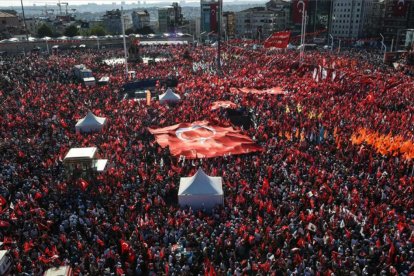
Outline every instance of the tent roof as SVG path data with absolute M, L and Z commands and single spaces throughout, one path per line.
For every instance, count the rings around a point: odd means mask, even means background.
M 71 148 L 65 157 L 64 160 L 66 159 L 81 158 L 88 158 L 92 159 L 94 156 L 97 150 L 97 148 L 95 147 L 88 147 L 84 148 Z
M 166 92 L 163 94 L 159 96 L 159 100 L 180 100 L 181 98 L 178 94 L 174 93 L 171 88 L 168 88 Z
M 83 126 L 98 125 L 102 125 L 105 123 L 106 119 L 107 118 L 95 116 L 90 110 L 85 117 L 77 122 L 76 126 L 80 127 Z
M 205 174 L 203 170 L 199 168 L 195 175 L 191 177 L 180 177 L 180 184 L 179 188 L 178 195 L 223 195 L 222 182 L 222 177 L 212 177 Z

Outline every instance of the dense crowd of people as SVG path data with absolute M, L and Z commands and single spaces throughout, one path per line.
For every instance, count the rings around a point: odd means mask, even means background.
M 239 40 L 224 45 L 221 73 L 216 71 L 216 49 L 204 46 L 153 46 L 140 49 L 143 56 L 160 52 L 169 59 L 152 64 L 128 64 L 137 74 L 137 79 L 177 77 L 180 83 L 174 90 L 182 99 L 177 105 L 161 105 L 154 99 L 148 107 L 144 101 L 120 100 L 119 94 L 125 81 L 123 64 L 109 66 L 100 62 L 106 58 L 123 56 L 121 50 L 103 50 L 65 51 L 49 56 L 5 57 L 1 66 L 0 111 L 0 235 L 3 249 L 9 249 L 13 258 L 12 273 L 16 275 L 39 275 L 50 267 L 68 264 L 77 275 L 410 275 L 414 272 L 414 164 L 412 158 L 385 151 L 379 152 L 369 144 L 352 144 L 351 136 L 362 128 L 414 142 L 413 78 L 403 71 L 380 64 L 381 56 L 360 50 L 337 53 L 313 51 L 305 54 L 304 63 L 298 63 L 298 52 L 261 49 Z M 253 121 L 252 127 L 241 130 L 264 149 L 259 153 L 190 160 L 171 156 L 168 149 L 162 149 L 147 129 L 206 119 L 216 125 L 227 126 L 231 124 L 224 109 L 211 110 L 210 105 L 216 100 L 227 100 L 248 111 Z M 208 175 L 223 176 L 224 205 L 208 210 L 179 209 L 177 198 L 180 177 L 193 175 L 200 166 Z M 65 177 L 62 159 L 71 147 L 95 146 L 111 162 L 107 171 L 88 181 L 88 187 L 80 186 L 78 180 Z M 76 135 L 75 123 L 89 111 L 108 119 L 108 126 L 100 133 Z M 110 84 L 85 88 L 72 74 L 73 66 L 82 63 L 91 69 L 96 77 L 110 76 Z M 231 93 L 232 87 L 261 89 L 280 87 L 287 92 L 283 96 Z M 156 88 L 162 93 L 167 88 L 160 85 Z

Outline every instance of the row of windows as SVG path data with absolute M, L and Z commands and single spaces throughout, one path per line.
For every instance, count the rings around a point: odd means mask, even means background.
M 345 16 L 339 15 L 334 14 L 334 19 L 335 21 L 335 17 L 342 18 L 342 17 L 345 18 L 349 18 L 350 16 L 350 14 L 346 15 L 348 16 L 343 15 Z M 359 18 L 359 14 L 357 14 L 354 16 Z
M 351 9 L 345 10 L 347 9 L 337 9 L 339 10 L 335 9 L 334 8 L 334 12 L 345 12 L 343 13 L 349 12 L 347 13 L 351 12 Z M 357 12 L 361 12 L 360 11 L 359 7 L 358 9 L 356 9 Z
M 347 6 L 351 6 L 351 3 L 349 2 L 347 3 L 336 3 L 335 6 L 342 6 L 340 7 Z M 361 3 L 357 3 L 357 6 L 360 6 Z
M 336 20 L 335 23 L 350 23 L 348 22 L 352 23 L 355 22 L 352 20 Z M 354 21 L 356 22 L 354 23 L 359 23 L 359 20 L 358 19 Z M 335 24 L 334 25 L 335 27 Z

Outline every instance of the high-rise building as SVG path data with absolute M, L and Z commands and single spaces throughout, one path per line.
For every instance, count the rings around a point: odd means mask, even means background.
M 367 37 L 368 30 L 370 25 L 369 23 L 372 18 L 371 17 L 373 13 L 373 0 L 333 0 L 332 5 L 332 13 L 330 29 L 330 34 L 335 37 L 342 38 L 348 38 L 355 39 L 360 38 Z
M 133 11 L 132 13 L 132 17 L 133 27 L 135 30 L 144 28 L 145 27 L 149 27 L 150 25 L 150 15 L 148 11 L 146 10 L 142 10 L 140 11 Z
M 201 33 L 213 33 L 211 32 L 217 33 L 219 24 L 219 16 L 220 12 L 219 7 L 219 2 L 217 1 L 201 0 L 201 18 L 200 16 L 201 21 L 200 23 Z
M 403 1 L 391 0 L 384 0 L 384 13 L 382 29 L 382 33 L 385 37 L 385 41 L 389 43 L 394 39 L 394 42 L 399 46 L 405 44 L 406 30 L 414 28 L 414 1 L 407 0 Z
M 270 36 L 273 32 L 286 30 L 288 27 L 288 16 L 286 12 L 282 10 L 278 11 L 274 11 L 268 10 L 264 7 L 255 7 L 236 13 L 236 33 L 238 37 L 243 37 L 255 39 L 262 40 Z
M 164 33 L 168 32 L 173 33 L 177 31 L 177 28 L 183 24 L 183 17 L 181 8 L 176 1 L 170 6 L 166 6 L 158 9 L 159 32 Z

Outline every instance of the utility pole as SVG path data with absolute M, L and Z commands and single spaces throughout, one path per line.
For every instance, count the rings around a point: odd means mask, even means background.
M 26 37 L 26 41 L 28 41 L 28 34 L 26 21 L 25 16 L 24 9 L 23 0 L 21 0 L 22 13 L 24 24 Z

